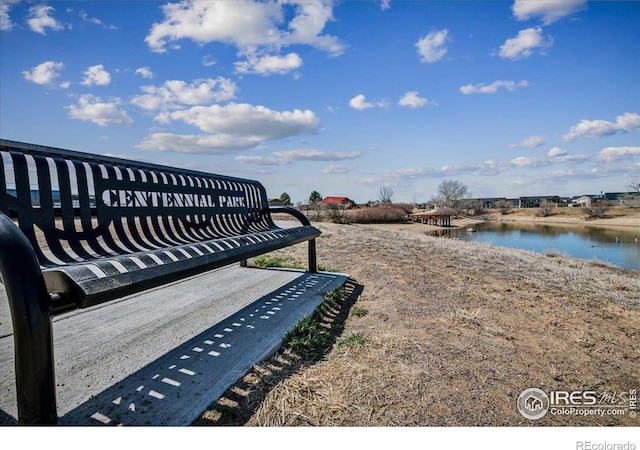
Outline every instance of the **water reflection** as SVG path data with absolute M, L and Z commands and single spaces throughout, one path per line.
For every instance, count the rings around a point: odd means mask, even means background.
M 467 228 L 456 229 L 446 228 L 429 234 L 446 237 L 490 243 L 499 246 L 524 249 L 541 253 L 556 251 L 573 257 L 587 259 L 597 259 L 627 269 L 640 270 L 640 227 L 618 228 L 614 229 L 593 227 L 587 225 L 547 224 L 500 222 L 487 222 Z

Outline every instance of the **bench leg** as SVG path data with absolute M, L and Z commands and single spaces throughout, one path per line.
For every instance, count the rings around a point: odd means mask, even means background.
M 309 255 L 309 272 L 314 273 L 318 271 L 317 267 L 316 244 L 315 239 L 313 239 L 309 241 L 309 247 L 308 251 Z
M 240 261 L 240 267 L 247 267 L 248 265 L 248 260 L 246 259 L 244 259 Z
M 0 268 L 11 311 L 14 335 L 15 366 L 18 419 L 20 424 L 32 424 L 48 425 L 57 423 L 57 417 L 52 330 L 50 307 L 50 300 L 38 262 L 26 238 L 6 216 L 0 214 Z

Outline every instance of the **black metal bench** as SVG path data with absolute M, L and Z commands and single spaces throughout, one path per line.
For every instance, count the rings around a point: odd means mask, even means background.
M 316 272 L 315 238 L 321 234 L 298 210 L 285 207 L 269 207 L 265 189 L 259 182 L 5 140 L 0 141 L 0 271 L 11 309 L 14 336 L 18 419 L 23 424 L 54 424 L 57 420 L 51 315 L 72 308 L 84 308 L 220 267 L 239 262 L 245 265 L 248 258 L 305 241 L 309 244 L 309 272 Z M 285 212 L 296 217 L 302 225 L 294 228 L 280 228 L 274 224 L 270 212 Z

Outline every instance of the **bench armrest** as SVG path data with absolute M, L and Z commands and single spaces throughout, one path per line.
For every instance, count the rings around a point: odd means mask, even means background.
M 307 217 L 303 213 L 296 209 L 291 207 L 285 206 L 270 206 L 269 209 L 271 213 L 286 213 L 291 215 L 298 219 L 302 224 L 302 225 L 307 226 L 311 225 L 311 224 Z
M 299 220 L 303 226 L 310 226 L 311 224 L 307 217 L 303 213 L 296 209 L 291 207 L 283 206 L 270 206 L 269 209 L 271 213 L 285 213 L 289 214 L 293 216 Z M 309 272 L 314 273 L 318 271 L 317 266 L 316 243 L 315 244 L 315 238 L 308 241 L 308 260 Z

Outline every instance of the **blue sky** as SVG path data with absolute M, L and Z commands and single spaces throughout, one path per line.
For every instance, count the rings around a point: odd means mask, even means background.
M 294 202 L 306 201 L 313 189 L 325 196 L 342 195 L 360 202 L 377 199 L 380 186 L 392 187 L 395 201 L 426 201 L 433 197 L 441 181 L 454 178 L 467 185 L 473 196 L 572 195 L 622 191 L 631 180 L 640 176 L 640 2 L 565 0 L 467 1 L 274 1 L 268 2 L 193 0 L 174 2 L 146 1 L 0 1 L 0 137 L 5 138 L 261 180 L 272 198 L 286 191 Z

